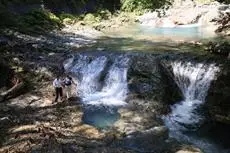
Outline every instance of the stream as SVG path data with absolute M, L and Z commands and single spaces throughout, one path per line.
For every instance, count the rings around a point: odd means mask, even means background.
M 126 99 L 130 93 L 129 88 L 128 72 L 130 67 L 130 60 L 132 60 L 134 53 L 129 52 L 133 43 L 135 49 L 138 45 L 134 40 L 122 41 L 111 38 L 111 39 L 106 40 L 106 49 L 104 44 L 99 44 L 96 52 L 94 48 L 91 48 L 92 51 L 88 52 L 82 52 L 75 54 L 64 63 L 65 70 L 73 75 L 78 84 L 77 91 L 78 95 L 81 99 L 84 114 L 82 119 L 83 123 L 89 124 L 100 129 L 108 129 L 113 126 L 114 123 L 119 120 L 120 116 L 117 109 L 123 108 L 130 104 L 126 103 Z M 227 153 L 230 151 L 228 146 L 223 147 L 221 143 L 213 140 L 213 136 L 207 132 L 208 128 L 203 128 L 207 122 L 208 118 L 203 107 L 210 85 L 220 71 L 220 68 L 213 62 L 206 63 L 206 61 L 200 61 L 198 62 L 179 59 L 171 62 L 170 66 L 172 70 L 173 79 L 179 88 L 184 99 L 171 106 L 171 113 L 161 117 L 165 125 L 169 130 L 169 135 L 180 142 L 196 146 L 206 153 Z M 155 35 L 156 34 L 160 37 L 171 35 L 181 36 L 189 38 L 204 38 L 204 34 L 199 31 L 195 25 L 190 27 L 182 27 L 174 29 L 153 29 L 145 28 L 143 31 L 143 27 L 139 29 L 144 36 L 146 33 Z M 119 53 L 119 54 L 112 52 L 119 50 L 119 48 L 128 52 Z M 140 44 L 144 46 L 146 45 L 153 46 L 152 50 L 154 50 L 154 44 L 149 43 Z M 144 48 L 139 48 L 134 56 L 138 56 L 140 49 L 145 52 Z M 220 141 L 225 140 L 224 136 L 218 138 Z M 160 56 L 165 56 L 163 51 Z M 222 129 L 227 131 L 227 127 Z M 214 130 L 210 126 L 209 129 Z

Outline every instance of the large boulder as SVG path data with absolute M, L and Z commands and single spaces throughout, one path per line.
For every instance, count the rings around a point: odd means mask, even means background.
M 230 82 L 230 61 L 226 60 L 226 61 L 217 79 L 212 84 L 209 90 L 209 93 L 207 97 L 207 102 L 209 111 L 211 116 L 213 120 L 224 123 L 230 124 Z
M 132 63 L 129 69 L 128 73 L 129 91 L 132 93 L 138 94 L 139 97 L 142 97 L 146 99 L 150 99 L 170 104 L 177 101 L 181 99 L 181 94 L 179 89 L 167 69 L 163 66 L 159 57 L 146 54 L 146 55 L 141 56 L 137 56 L 133 58 L 132 59 Z
M 161 112 L 163 113 L 167 113 L 169 104 L 173 104 L 173 103 L 178 101 L 182 98 L 180 90 L 173 79 L 172 76 L 168 70 L 162 65 L 161 60 L 159 57 L 146 54 L 144 55 L 140 55 L 132 58 L 132 59 L 129 70 L 128 71 L 128 86 L 130 94 L 127 100 L 130 103 L 134 103 L 137 105 L 144 106 L 143 108 L 147 109 L 147 108 L 151 109 L 160 108 L 156 111 L 159 113 Z
M 150 129 L 144 130 L 146 131 L 135 132 L 129 135 L 125 138 L 124 138 L 122 142 L 124 146 L 132 146 L 137 149 L 142 150 L 145 152 L 150 152 L 148 151 L 155 152 L 166 152 L 170 150 L 171 149 L 171 145 L 165 142 L 168 137 L 168 131 L 166 127 L 161 126 L 159 127 L 154 127 Z

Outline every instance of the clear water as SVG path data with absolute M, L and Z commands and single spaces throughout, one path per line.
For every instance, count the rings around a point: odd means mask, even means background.
M 117 108 L 107 107 L 89 106 L 85 106 L 83 109 L 84 115 L 83 113 L 82 120 L 83 123 L 91 125 L 100 129 L 105 129 L 110 127 L 120 118 L 120 114 L 117 112 Z
M 207 28 L 206 27 L 202 27 L 197 24 L 193 24 L 189 25 L 183 25 L 175 27 L 157 27 L 141 26 L 139 27 L 142 33 L 149 35 L 156 35 L 160 37 L 166 37 L 171 38 L 169 37 L 176 38 L 187 39 L 191 38 L 196 39 L 200 39 L 213 37 L 217 36 L 212 32 L 208 32 Z
M 125 27 L 118 28 L 111 31 L 105 31 L 105 33 L 113 38 L 131 38 L 134 40 L 148 40 L 152 42 L 166 42 L 170 41 L 176 43 L 174 42 L 189 41 L 199 41 L 208 39 L 209 40 L 217 37 L 216 33 L 213 31 L 212 27 L 205 26 L 201 26 L 198 24 L 183 25 L 179 25 L 175 27 L 154 27 L 143 25 L 136 24 Z

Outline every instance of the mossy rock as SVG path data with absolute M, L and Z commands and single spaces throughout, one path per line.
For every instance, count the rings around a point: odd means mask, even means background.
M 83 20 L 86 24 L 92 24 L 98 22 L 100 22 L 101 18 L 102 17 L 97 16 L 97 18 L 94 14 L 90 13 L 87 13 L 89 14 L 86 14 Z

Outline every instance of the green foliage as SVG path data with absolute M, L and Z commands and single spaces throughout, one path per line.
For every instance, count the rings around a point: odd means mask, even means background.
M 28 13 L 23 15 L 19 15 L 14 13 L 12 13 L 6 10 L 2 9 L 0 12 L 0 16 L 1 20 L 0 25 L 1 29 L 8 28 L 16 30 L 20 32 L 27 33 L 41 33 L 50 30 L 58 29 L 62 27 L 62 23 L 60 19 L 55 15 L 49 11 L 40 9 L 38 10 L 34 10 Z
M 106 20 L 110 18 L 112 15 L 112 13 L 110 11 L 106 10 L 101 10 L 96 13 L 88 13 L 84 16 L 83 20 L 85 24 L 89 24 L 90 25 L 92 24 L 101 22 L 102 20 Z
M 165 0 L 160 0 L 162 1 L 156 0 L 121 0 L 122 5 L 121 10 L 123 10 L 129 12 L 140 12 L 146 10 L 154 10 L 159 8 L 165 5 L 169 5 L 170 3 L 169 1 Z
M 93 15 L 95 14 L 89 13 L 87 13 L 84 18 L 83 21 L 87 24 L 92 24 L 96 22 L 99 22 L 100 20 L 100 18 L 95 18 L 97 17 Z
M 48 10 L 44 10 L 40 9 L 39 10 L 35 10 L 20 17 L 19 19 L 18 26 L 20 27 L 24 27 L 21 29 L 22 28 L 16 29 L 23 32 L 44 32 L 48 30 L 51 30 L 61 28 L 62 26 L 61 20 L 55 15 L 49 11 Z
M 78 16 L 75 16 L 71 14 L 67 13 L 62 13 L 58 15 L 59 19 L 62 21 L 67 18 L 72 19 L 70 20 L 74 20 L 78 19 Z
M 106 20 L 110 18 L 111 18 L 112 14 L 109 10 L 101 10 L 97 11 L 96 15 L 102 17 L 100 18 Z

